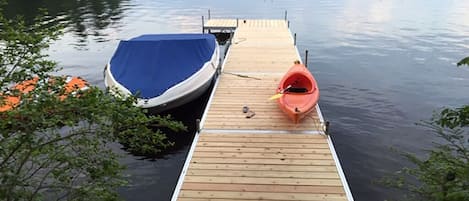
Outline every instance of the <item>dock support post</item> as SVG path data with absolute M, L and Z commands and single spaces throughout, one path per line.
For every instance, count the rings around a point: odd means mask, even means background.
M 204 16 L 201 17 L 202 21 L 202 33 L 205 33 L 205 28 L 204 25 L 205 27 L 204 22 Z
M 294 46 L 296 46 L 297 34 L 298 33 L 294 33 Z
M 236 18 L 236 27 L 238 27 L 239 23 L 239 18 Z
M 325 134 L 328 135 L 329 135 L 329 129 L 330 123 L 331 122 L 327 121 L 325 123 Z
M 208 8 L 208 20 L 212 19 L 211 18 L 210 8 L 209 10 Z
M 200 119 L 196 119 L 196 131 L 199 132 L 200 132 L 201 128 L 200 126 L 201 120 Z
M 308 64 L 308 50 L 306 50 L 305 53 L 305 65 L 307 68 Z
M 287 10 L 285 10 L 284 18 L 286 22 L 287 20 Z

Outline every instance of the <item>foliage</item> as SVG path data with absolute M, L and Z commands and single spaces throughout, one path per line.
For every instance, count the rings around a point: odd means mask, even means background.
M 403 152 L 400 153 L 415 166 L 409 167 L 404 168 L 400 171 L 396 172 L 395 177 L 389 177 L 382 180 L 386 185 L 405 190 L 411 192 L 406 196 L 407 200 L 422 201 L 464 201 L 469 200 L 469 135 L 466 129 L 469 125 L 469 105 L 465 105 L 459 108 L 446 108 L 435 114 L 430 121 L 426 121 L 420 124 L 429 128 L 441 139 L 442 143 L 436 143 L 434 148 L 427 151 L 428 155 L 425 159 L 421 159 L 414 154 Z M 458 66 L 469 62 L 469 56 L 458 63 Z
M 442 127 L 438 122 L 433 121 L 422 124 L 434 131 L 438 137 L 442 138 L 444 143 L 437 143 L 433 149 L 428 151 L 428 155 L 425 159 L 421 159 L 413 154 L 404 152 L 401 154 L 415 166 L 409 167 L 404 168 L 400 171 L 396 172 L 395 177 L 382 179 L 384 183 L 390 186 L 405 190 L 410 192 L 407 198 L 408 200 L 437 201 L 458 201 L 469 200 L 469 143 L 467 133 L 461 127 L 449 128 Z M 436 119 L 441 120 L 440 115 Z
M 0 76 L 0 86 L 2 91 L 6 91 L 8 86 L 13 82 L 31 79 L 33 75 L 44 77 L 46 73 L 53 71 L 57 63 L 46 59 L 47 55 L 41 52 L 43 50 L 49 48 L 49 43 L 57 38 L 61 33 L 61 27 L 56 25 L 52 25 L 45 23 L 47 21 L 46 17 L 42 16 L 36 18 L 36 22 L 32 25 L 26 25 L 20 16 L 15 20 L 9 20 L 0 15 Z
M 469 67 L 469 57 L 467 57 L 463 59 L 457 63 L 457 66 L 466 65 L 468 65 Z
M 469 104 L 464 106 L 456 109 L 446 108 L 441 111 L 440 116 L 436 116 L 438 117 L 432 120 L 437 124 L 442 126 L 443 127 L 451 128 L 452 129 L 458 127 L 465 127 L 469 125 Z
M 118 163 L 118 156 L 112 151 L 110 143 L 120 140 L 131 151 L 146 154 L 155 154 L 172 145 L 161 131 L 153 129 L 147 125 L 156 125 L 160 127 L 167 127 L 173 130 L 184 130 L 185 128 L 181 123 L 172 121 L 168 117 L 148 116 L 139 108 L 133 106 L 134 98 L 119 99 L 106 93 L 95 87 L 90 87 L 86 90 L 75 93 L 66 93 L 63 86 L 64 82 L 63 77 L 55 77 L 53 82 L 47 80 L 55 70 L 56 63 L 49 60 L 43 50 L 48 48 L 50 43 L 60 36 L 61 27 L 47 23 L 47 18 L 38 16 L 33 26 L 26 26 L 20 17 L 14 20 L 6 19 L 0 14 L 0 100 L 8 96 L 21 96 L 21 103 L 13 109 L 0 113 L 0 201 L 39 200 L 118 200 L 116 188 L 126 183 L 122 176 L 123 167 Z M 26 94 L 22 94 L 12 88 L 13 84 L 38 76 L 39 80 L 34 90 Z

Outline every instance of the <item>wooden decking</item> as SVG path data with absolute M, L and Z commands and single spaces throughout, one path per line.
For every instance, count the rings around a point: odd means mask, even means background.
M 233 39 L 218 80 L 201 123 L 201 131 L 197 134 L 173 196 L 173 200 L 190 201 L 291 200 L 312 200 L 349 201 L 353 200 L 329 136 L 325 135 L 322 117 L 319 108 L 298 125 L 293 124 L 278 108 L 275 101 L 268 100 L 275 92 L 276 86 L 284 73 L 292 65 L 294 60 L 301 60 L 286 22 L 282 20 L 211 20 L 206 23 L 206 28 L 237 25 Z M 256 114 L 250 118 L 246 118 L 247 114 L 242 112 L 244 105 Z
M 211 30 L 227 29 L 234 29 L 238 26 L 238 22 L 240 22 L 236 19 L 211 19 L 205 23 L 204 28 Z

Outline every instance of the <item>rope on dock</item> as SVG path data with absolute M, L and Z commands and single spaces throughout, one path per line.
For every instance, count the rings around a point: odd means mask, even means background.
M 261 78 L 254 77 L 246 75 L 234 73 L 223 71 L 225 72 L 221 72 L 223 73 L 236 76 L 244 78 L 254 79 L 257 80 L 261 80 Z

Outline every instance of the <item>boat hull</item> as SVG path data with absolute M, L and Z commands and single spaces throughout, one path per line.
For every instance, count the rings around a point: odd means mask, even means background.
M 142 107 L 147 109 L 151 113 L 158 113 L 165 112 L 165 111 L 177 108 L 193 101 L 200 97 L 203 94 L 209 89 L 212 84 L 212 82 L 214 78 L 212 78 L 212 79 L 206 82 L 206 83 L 194 90 L 189 93 L 183 94 L 185 95 L 181 97 L 173 100 L 174 101 L 169 101 L 165 103 L 151 107 Z
M 314 110 L 317 103 L 319 99 L 319 90 L 316 82 L 313 76 L 305 66 L 301 64 L 296 64 L 292 66 L 282 79 L 277 89 L 277 93 L 281 93 L 282 95 L 277 101 L 279 108 L 296 124 L 298 123 Z
M 168 89 L 165 92 L 158 96 L 150 98 L 137 98 L 136 106 L 147 109 L 153 113 L 157 113 L 176 108 L 189 102 L 199 97 L 208 90 L 217 71 L 219 64 L 220 55 L 219 50 L 219 45 L 217 44 L 210 61 L 206 62 L 202 68 L 191 76 L 183 81 Z M 111 72 L 112 67 L 109 62 L 105 68 L 104 74 L 105 86 L 111 89 L 115 94 L 119 94 L 125 97 L 133 94 L 127 89 L 127 88 L 115 80 Z

